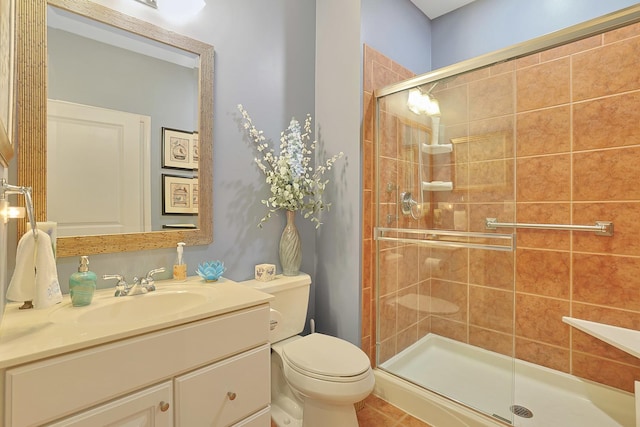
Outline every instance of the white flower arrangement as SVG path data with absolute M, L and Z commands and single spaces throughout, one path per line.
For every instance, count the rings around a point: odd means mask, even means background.
M 329 181 L 324 179 L 323 176 L 344 153 L 340 152 L 314 168 L 311 165 L 311 156 L 315 149 L 317 140 L 311 141 L 312 128 L 311 124 L 312 120 L 310 114 L 306 117 L 303 128 L 304 134 L 299 123 L 294 117 L 285 131 L 281 132 L 280 141 L 280 154 L 276 155 L 273 148 L 268 143 L 262 131 L 256 129 L 247 111 L 239 103 L 238 108 L 242 115 L 243 126 L 262 157 L 253 159 L 266 177 L 266 183 L 270 186 L 271 196 L 260 201 L 269 208 L 268 213 L 263 217 L 258 225 L 260 228 L 277 210 L 300 211 L 304 218 L 310 219 L 318 228 L 321 224 L 317 216 L 319 212 L 330 207 L 330 203 L 325 203 L 322 198 L 324 190 Z

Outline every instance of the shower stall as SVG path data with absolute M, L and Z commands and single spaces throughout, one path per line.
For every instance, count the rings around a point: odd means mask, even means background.
M 436 426 L 514 425 L 521 426 L 635 426 L 633 381 L 622 383 L 580 367 L 595 344 L 572 330 L 562 318 L 589 317 L 590 310 L 616 310 L 621 307 L 592 299 L 582 285 L 584 264 L 596 256 L 616 255 L 612 223 L 624 218 L 590 206 L 628 200 L 636 196 L 587 195 L 593 160 L 604 161 L 617 148 L 638 142 L 602 141 L 614 128 L 638 126 L 612 117 L 624 108 L 637 109 L 640 92 L 640 64 L 620 64 L 634 76 L 622 76 L 596 59 L 621 60 L 624 49 L 640 49 L 639 7 L 485 56 L 382 88 L 375 91 L 375 196 L 375 346 L 379 393 L 393 401 L 390 383 L 400 383 L 445 405 L 428 406 L 440 421 L 430 421 Z M 639 362 L 606 355 L 623 360 L 632 372 L 640 371 Z

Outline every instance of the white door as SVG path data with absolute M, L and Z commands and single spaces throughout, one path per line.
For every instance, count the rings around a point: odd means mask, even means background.
M 150 117 L 125 112 L 48 99 L 47 122 L 47 220 L 57 222 L 57 236 L 93 235 L 151 231 L 150 163 Z

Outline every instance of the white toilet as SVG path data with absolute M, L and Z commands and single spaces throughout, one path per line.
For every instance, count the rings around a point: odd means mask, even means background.
M 358 426 L 354 404 L 370 394 L 374 386 L 374 377 L 369 360 L 365 353 L 353 344 L 335 337 L 314 333 L 303 337 L 298 335 L 304 328 L 306 318 L 311 280 L 309 275 L 301 273 L 297 276 L 278 276 L 270 282 L 249 281 L 243 282 L 257 289 L 275 296 L 271 303 L 271 390 L 271 408 L 272 420 L 280 427 L 317 427 L 338 426 L 343 427 Z

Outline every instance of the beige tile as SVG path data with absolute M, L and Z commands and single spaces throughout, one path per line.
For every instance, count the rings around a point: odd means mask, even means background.
M 433 333 L 465 343 L 467 342 L 468 327 L 465 323 L 453 321 L 437 316 L 432 316 L 430 320 L 430 328 Z
M 548 49 L 540 53 L 540 58 L 542 62 L 548 61 L 580 52 L 598 47 L 602 45 L 602 35 L 597 35 L 570 43 L 554 48 Z
M 566 184 L 570 182 L 571 172 L 571 156 L 568 154 L 558 154 L 556 155 L 543 156 L 518 159 L 517 164 L 516 189 L 516 201 L 521 202 L 562 201 L 570 201 L 571 193 L 570 187 Z
M 628 124 L 640 123 L 640 108 L 636 108 L 640 103 L 640 92 L 633 92 L 574 104 L 573 111 L 573 149 L 577 151 L 604 148 L 618 147 L 632 145 L 637 145 L 640 135 L 640 127 Z
M 640 258 L 590 254 L 574 253 L 573 258 L 573 301 L 582 302 L 635 311 L 640 311 L 640 301 L 638 289 L 638 271 L 640 271 Z
M 516 358 L 543 366 L 563 372 L 569 373 L 570 369 L 570 353 L 568 348 L 563 348 L 542 343 L 518 337 L 516 340 Z
M 615 149 L 576 153 L 573 157 L 573 197 L 575 201 L 609 201 L 640 200 L 640 171 L 637 160 L 640 156 L 640 146 Z
M 627 365 L 591 356 L 575 351 L 572 354 L 572 373 L 577 376 L 624 390 L 632 393 L 634 390 L 634 381 L 640 381 L 640 368 Z
M 577 224 L 594 225 L 596 221 L 609 221 L 614 223 L 614 235 L 609 237 L 598 236 L 594 233 L 573 233 L 573 249 L 580 252 L 603 253 L 615 255 L 623 255 L 640 256 L 640 221 L 638 221 L 638 212 L 640 212 L 640 202 L 635 201 L 617 202 L 600 203 L 596 202 L 574 203 L 573 208 L 573 221 Z
M 535 250 L 518 248 L 516 254 L 516 287 L 518 291 L 526 293 L 565 299 L 569 299 L 570 295 L 571 263 L 571 257 L 569 252 L 563 252 L 543 250 Z M 520 311 L 520 307 L 516 308 Z
M 369 406 L 365 406 L 362 410 L 356 412 L 358 423 L 360 427 L 392 427 L 396 425 L 396 420 L 389 417 Z
M 478 120 L 510 114 L 514 113 L 514 77 L 513 73 L 507 73 L 485 79 L 479 80 L 469 83 L 469 116 L 470 120 Z
M 563 153 L 571 150 L 571 124 L 570 115 L 571 111 L 569 106 L 562 106 L 542 110 L 538 110 L 517 114 L 516 136 L 517 142 L 517 154 L 519 157 L 528 156 Z
M 398 333 L 397 320 L 397 295 L 394 293 L 389 295 L 380 297 L 380 302 L 378 306 L 378 309 L 380 313 L 380 323 L 378 330 L 380 340 L 384 341 L 394 337 Z M 395 342 L 394 344 L 394 352 L 395 350 Z
M 517 111 L 520 112 L 569 103 L 570 99 L 570 62 L 568 58 L 564 58 L 544 63 L 530 67 L 517 70 Z
M 431 285 L 431 297 L 435 300 L 426 300 L 431 302 L 430 306 L 420 307 L 421 312 L 428 313 L 444 318 L 461 322 L 467 322 L 467 290 L 468 286 L 464 283 L 450 282 L 433 279 Z M 445 307 L 446 311 L 441 310 L 439 300 L 446 302 Z M 457 307 L 457 311 L 451 312 L 447 310 L 453 307 Z
M 610 31 L 603 34 L 604 42 L 605 44 L 612 43 L 629 38 L 636 37 L 640 34 L 640 22 L 635 24 L 628 25 L 621 28 Z
M 570 316 L 570 303 L 567 301 L 518 293 L 516 295 L 516 335 L 525 338 L 566 348 L 569 348 L 569 325 L 562 322 L 562 316 Z
M 514 355 L 514 338 L 512 334 L 507 334 L 491 330 L 471 326 L 469 329 L 469 344 L 491 351 L 511 357 Z
M 560 203 L 552 202 L 550 203 L 517 203 L 516 208 L 516 213 L 517 221 L 522 223 L 545 224 L 571 224 L 571 207 L 570 203 Z M 570 233 L 563 231 L 528 229 L 518 229 L 517 238 L 517 247 L 522 248 L 533 248 L 563 250 L 570 250 L 571 237 Z
M 615 43 L 574 55 L 572 59 L 572 73 L 573 99 L 577 101 L 594 98 L 640 89 L 640 81 L 637 76 L 637 71 L 640 67 L 640 37 L 634 37 Z M 615 64 L 615 72 L 612 72 L 612 64 Z
M 512 291 L 507 291 L 479 286 L 470 286 L 469 295 L 469 323 L 472 325 L 505 333 L 513 333 L 514 299 Z
M 514 288 L 514 255 L 512 252 L 500 251 L 493 251 L 478 249 L 471 249 L 469 257 L 469 281 L 471 284 L 484 286 L 512 291 Z

